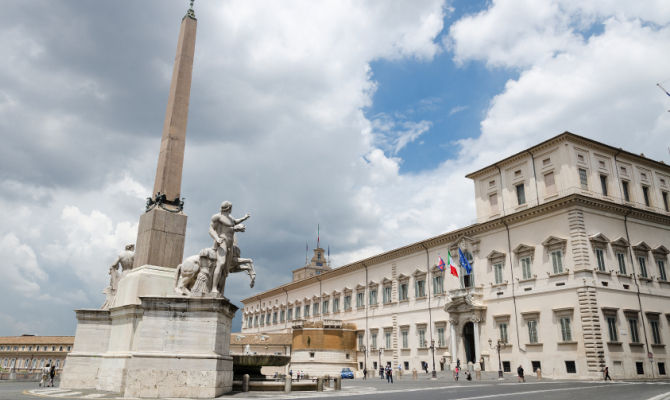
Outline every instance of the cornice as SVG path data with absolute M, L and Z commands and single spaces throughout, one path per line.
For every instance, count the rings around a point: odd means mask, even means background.
M 661 214 L 579 194 L 572 194 L 537 206 L 481 223 L 475 224 L 414 243 L 324 272 L 320 275 L 308 278 L 300 281 L 288 283 L 242 300 L 243 305 L 279 294 L 283 292 L 316 283 L 320 280 L 324 280 L 359 270 L 407 255 L 424 252 L 426 248 L 430 249 L 441 246 L 454 244 L 461 236 L 469 236 L 473 238 L 483 233 L 497 229 L 501 229 L 506 225 L 515 224 L 571 207 L 584 207 L 608 212 L 619 215 L 660 224 L 670 227 L 670 216 Z
M 660 169 L 666 173 L 670 173 L 670 165 L 615 147 L 566 131 L 534 146 L 514 154 L 495 163 L 482 168 L 466 175 L 466 178 L 473 179 L 486 175 L 497 167 L 505 166 L 515 162 L 522 158 L 525 154 L 541 152 L 549 147 L 568 141 L 585 147 L 594 148 L 601 152 L 606 153 L 612 156 L 616 154 L 624 157 L 632 162 L 643 164 L 651 168 Z

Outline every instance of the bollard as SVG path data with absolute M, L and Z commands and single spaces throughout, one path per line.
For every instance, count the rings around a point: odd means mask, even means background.
M 330 386 L 330 375 L 326 375 L 324 378 L 324 387 L 325 387 L 329 388 Z
M 316 388 L 317 392 L 322 392 L 324 389 L 324 378 L 322 377 L 318 377 L 317 380 L 317 386 Z
M 248 392 L 249 390 L 249 382 L 250 378 L 249 374 L 245 374 L 243 375 L 242 384 L 242 392 Z
M 284 392 L 286 393 L 290 393 L 292 389 L 292 381 L 291 376 L 287 376 L 285 377 Z
M 477 380 L 481 380 L 481 370 L 476 370 L 476 378 Z
M 537 376 L 537 380 L 541 380 L 542 378 L 542 373 L 540 368 L 537 368 L 536 371 Z
M 334 390 L 338 391 L 341 390 L 342 377 L 335 377 L 334 380 Z

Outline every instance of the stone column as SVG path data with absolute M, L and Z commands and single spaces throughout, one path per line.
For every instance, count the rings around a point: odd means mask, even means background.
M 449 321 L 451 329 L 451 346 L 450 350 L 451 356 L 451 368 L 453 371 L 453 369 L 456 365 L 457 352 L 456 345 L 456 332 L 457 320 L 450 319 Z
M 479 319 L 475 319 L 476 320 L 473 320 L 474 335 L 473 333 L 474 338 L 475 352 L 475 364 L 478 364 L 481 356 L 480 356 L 479 327 Z

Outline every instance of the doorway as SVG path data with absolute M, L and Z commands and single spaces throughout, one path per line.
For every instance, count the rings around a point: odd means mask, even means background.
M 467 322 L 463 328 L 463 334 L 464 348 L 466 356 L 466 363 L 471 362 L 476 363 L 475 357 L 474 334 L 474 326 L 472 322 Z

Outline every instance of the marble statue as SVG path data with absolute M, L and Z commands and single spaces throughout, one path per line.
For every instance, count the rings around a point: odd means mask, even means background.
M 110 282 L 109 286 L 104 289 L 102 293 L 106 295 L 106 299 L 104 303 L 100 308 L 105 310 L 110 308 L 114 301 L 116 293 L 118 286 L 118 282 L 120 278 L 120 274 L 118 271 L 118 269 L 113 266 L 110 266 L 109 271 L 110 278 Z
M 118 269 L 119 265 L 121 267 L 122 275 L 123 276 L 133 268 L 134 259 L 135 255 L 135 244 L 129 244 L 125 246 L 125 250 L 121 251 L 118 255 L 117 258 L 111 266 L 111 268 Z
M 221 205 L 220 212 L 212 216 L 210 225 L 209 234 L 214 240 L 213 248 L 216 252 L 217 256 L 216 265 L 213 274 L 212 288 L 211 292 L 215 294 L 223 294 L 226 278 L 229 272 L 237 272 L 243 270 L 240 265 L 233 265 L 235 238 L 235 232 L 245 232 L 245 226 L 241 224 L 251 216 L 248 214 L 241 218 L 236 219 L 230 215 L 232 208 L 232 203 L 228 201 L 224 201 Z M 248 263 L 240 263 L 243 264 L 248 266 Z M 243 259 L 238 258 L 238 262 Z
M 133 244 L 129 244 L 125 246 L 125 250 L 121 251 L 114 262 L 109 268 L 110 282 L 109 286 L 104 289 L 103 292 L 106 296 L 105 303 L 102 305 L 101 309 L 109 309 L 113 303 L 118 286 L 118 282 L 122 276 L 132 269 L 133 265 L 135 252 L 134 253 L 135 245 Z M 119 266 L 122 272 L 119 274 Z
M 211 248 L 206 248 L 201 250 L 199 254 L 188 257 L 177 267 L 175 279 L 175 292 L 182 295 L 203 296 L 211 292 L 211 267 L 217 262 L 217 256 L 215 250 Z

